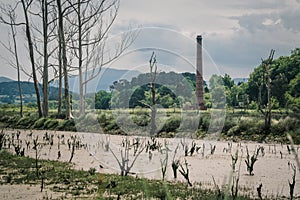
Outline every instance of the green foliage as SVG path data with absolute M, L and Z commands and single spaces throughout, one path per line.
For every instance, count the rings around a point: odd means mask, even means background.
M 16 124 L 17 127 L 20 128 L 30 128 L 34 123 L 37 119 L 37 118 L 33 116 L 28 116 L 30 117 L 24 117 L 20 118 Z
M 178 116 L 175 116 L 171 117 L 168 119 L 167 120 L 163 127 L 162 126 L 161 132 L 176 132 L 179 127 L 181 122 L 181 118 Z
M 141 126 L 146 126 L 150 123 L 150 119 L 151 120 L 149 115 L 147 114 L 143 114 L 139 115 L 133 115 L 132 118 L 133 121 L 136 125 Z
M 262 134 L 263 132 L 264 123 L 263 120 L 257 120 L 256 118 L 242 117 L 235 126 L 234 126 L 228 130 L 227 135 L 230 136 L 249 135 L 258 134 Z
M 47 118 L 39 118 L 41 119 L 37 119 L 34 124 L 33 127 L 34 128 L 38 129 L 42 129 L 43 128 L 45 123 L 47 120 Z
M 106 92 L 106 91 L 101 90 L 95 94 L 95 108 L 98 109 L 109 109 L 110 107 L 110 103 L 112 95 L 110 92 Z
M 198 129 L 202 130 L 203 131 L 207 132 L 207 131 L 209 127 L 211 118 L 209 114 L 210 113 L 201 113 L 201 115 L 199 121 Z
M 288 93 L 293 97 L 297 97 L 298 92 L 300 95 L 299 91 L 300 67 L 300 49 L 298 48 L 293 50 L 290 56 L 282 56 L 277 59 L 273 61 L 270 71 L 271 80 L 271 87 L 272 95 L 279 103 L 280 107 L 285 107 L 288 100 L 284 94 Z M 258 101 L 258 91 L 259 85 L 261 81 L 263 70 L 263 66 L 261 65 L 254 69 L 250 76 L 248 83 L 247 93 L 249 97 L 250 101 Z M 266 101 L 266 96 L 262 96 L 263 103 L 267 102 Z M 266 89 L 267 88 L 263 88 L 263 94 Z
M 57 130 L 64 131 L 76 131 L 75 123 L 74 119 L 71 119 L 67 120 L 59 120 L 59 123 L 57 127 L 56 128 Z
M 284 118 L 281 118 L 279 121 L 273 122 L 272 126 L 272 130 L 270 131 L 274 134 L 272 135 L 283 135 L 288 132 L 292 132 L 298 130 L 300 126 L 300 121 L 295 118 L 292 118 L 288 116 Z
M 59 122 L 58 121 L 57 119 L 52 119 L 50 118 L 46 120 L 44 124 L 44 129 L 56 129 L 56 127 L 57 127 Z
M 96 171 L 96 169 L 94 168 L 90 168 L 88 171 L 91 176 L 95 175 Z
M 155 86 L 156 90 L 156 103 L 161 105 L 164 108 L 168 108 L 177 107 L 180 101 L 178 97 L 183 95 L 186 100 L 191 98 L 195 83 L 195 74 L 188 73 L 180 74 L 173 72 L 161 72 L 157 74 L 157 78 Z M 112 107 L 124 108 L 147 107 L 151 104 L 151 99 L 149 83 L 151 82 L 150 76 L 149 72 L 145 74 L 141 74 L 137 77 L 133 78 L 130 82 L 116 81 L 112 87 L 113 89 L 111 101 Z

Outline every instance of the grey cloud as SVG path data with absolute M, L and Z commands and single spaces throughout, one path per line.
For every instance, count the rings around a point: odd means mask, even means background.
M 259 9 L 257 10 L 264 9 L 275 9 L 277 10 L 287 5 L 285 1 L 281 0 L 258 0 L 252 1 L 254 0 L 238 1 L 240 0 L 236 1 L 234 5 L 236 8 L 251 9 Z
M 281 20 L 282 18 L 282 23 L 283 25 L 286 29 L 298 32 L 300 31 L 300 13 L 299 11 L 300 7 L 297 8 L 299 9 L 292 9 L 286 10 L 280 14 Z

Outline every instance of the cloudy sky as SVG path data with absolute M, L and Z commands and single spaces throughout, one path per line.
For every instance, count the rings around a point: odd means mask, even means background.
M 133 69 L 141 70 L 141 66 L 146 65 L 151 55 L 151 51 L 155 50 L 159 66 L 167 66 L 171 70 L 176 71 L 193 71 L 195 65 L 196 41 L 195 39 L 197 35 L 202 35 L 203 39 L 204 57 L 204 73 L 212 73 L 217 72 L 222 74 L 226 73 L 234 77 L 248 77 L 250 72 L 260 63 L 261 58 L 266 58 L 273 47 L 276 51 L 274 56 L 289 55 L 291 50 L 300 46 L 300 0 L 229 0 L 223 1 L 201 0 L 121 0 L 120 8 L 118 17 L 113 27 L 111 34 L 118 34 L 131 28 L 140 28 L 138 37 L 125 56 L 121 57 L 118 61 L 115 62 L 109 67 Z M 0 60 L 1 71 L 1 75 L 16 78 L 15 71 L 7 66 L 3 60 Z M 1 28 L 0 34 L 2 40 L 6 34 L 5 29 Z M 5 56 L 4 48 L 0 48 L 0 54 Z

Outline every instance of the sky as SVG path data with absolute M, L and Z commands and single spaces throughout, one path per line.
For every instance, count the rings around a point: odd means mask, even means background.
M 125 69 L 146 70 L 151 53 L 155 50 L 159 70 L 182 71 L 195 71 L 196 51 L 196 35 L 202 35 L 203 39 L 204 75 L 207 79 L 212 73 L 228 74 L 233 77 L 246 78 L 260 63 L 262 58 L 268 57 L 270 50 L 275 48 L 275 58 L 290 55 L 290 51 L 300 46 L 300 0 L 228 0 L 224 1 L 206 0 L 151 0 L 121 0 L 118 16 L 112 28 L 110 35 L 110 41 L 115 41 L 118 35 L 133 28 L 138 28 L 138 36 L 126 53 L 108 67 Z M 0 59 L 1 70 L 0 75 L 16 79 L 16 71 L 6 65 L 6 61 Z M 7 36 L 7 30 L 1 24 L 0 35 L 2 41 Z M 6 54 L 5 49 L 0 46 L 0 53 L 3 58 Z M 21 56 L 25 61 L 29 58 L 25 55 L 26 51 L 22 51 Z

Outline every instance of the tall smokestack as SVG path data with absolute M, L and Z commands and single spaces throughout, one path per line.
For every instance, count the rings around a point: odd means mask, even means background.
M 198 35 L 196 39 L 197 41 L 197 50 L 196 67 L 197 67 L 196 72 L 196 95 L 198 103 L 198 106 L 200 110 L 205 110 L 204 101 L 204 89 L 203 84 L 204 86 L 203 75 L 203 67 L 202 50 L 202 36 L 200 35 Z

